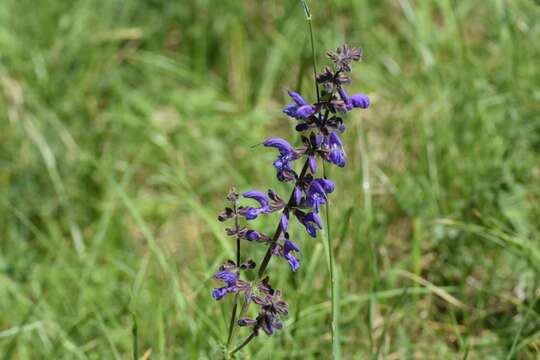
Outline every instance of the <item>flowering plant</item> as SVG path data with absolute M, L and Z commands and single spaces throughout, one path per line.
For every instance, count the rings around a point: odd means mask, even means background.
M 221 221 L 233 220 L 234 227 L 226 229 L 227 235 L 236 237 L 237 243 L 236 261 L 228 260 L 213 277 L 224 285 L 213 290 L 212 295 L 216 300 L 221 300 L 228 294 L 234 294 L 234 301 L 227 345 L 227 350 L 238 327 L 251 327 L 250 335 L 231 353 L 236 352 L 246 345 L 263 330 L 269 336 L 284 326 L 280 318 L 288 314 L 288 304 L 281 299 L 281 291 L 271 288 L 269 276 L 264 275 L 271 257 L 283 258 L 294 273 L 300 269 L 300 246 L 289 237 L 290 220 L 295 219 L 304 227 L 309 235 L 315 238 L 318 230 L 324 228 L 320 215 L 321 206 L 327 204 L 328 197 L 335 189 L 334 182 L 318 174 L 318 164 L 321 160 L 343 168 L 346 163 L 346 156 L 340 136 L 345 130 L 343 115 L 356 108 L 367 109 L 370 104 L 368 96 L 360 93 L 349 96 L 344 87 L 352 81 L 350 75 L 352 63 L 362 59 L 362 50 L 343 45 L 334 52 L 328 52 L 327 56 L 333 64 L 327 67 L 315 77 L 317 99 L 316 103 L 309 103 L 297 92 L 289 91 L 292 102 L 283 109 L 283 113 L 296 121 L 296 129 L 301 135 L 301 146 L 295 147 L 283 138 L 270 137 L 262 143 L 265 147 L 274 148 L 279 152 L 273 164 L 278 181 L 294 183 L 287 201 L 270 188 L 266 193 L 256 190 L 244 192 L 241 196 L 248 201 L 249 205 L 239 205 L 240 196 L 233 188 L 227 198 L 230 204 L 217 218 Z M 242 240 L 267 246 L 267 251 L 259 267 L 254 281 L 250 282 L 241 279 L 241 271 L 256 268 L 256 263 L 251 260 L 241 263 L 240 244 Z M 249 222 L 257 217 L 279 212 L 279 220 L 275 232 L 270 236 L 250 227 Z M 252 302 L 259 306 L 258 314 L 254 319 L 247 317 L 248 308 Z M 300 172 L 295 171 L 294 162 L 304 160 Z M 240 299 L 243 305 L 238 317 L 236 312 Z

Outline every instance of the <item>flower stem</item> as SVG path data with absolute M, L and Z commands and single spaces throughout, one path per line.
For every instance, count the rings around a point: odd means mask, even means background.
M 239 235 L 239 231 L 240 229 L 237 211 L 237 205 L 236 200 L 233 203 L 234 222 L 235 226 L 236 236 L 236 265 L 239 269 L 241 260 L 240 253 L 241 239 Z M 238 304 L 239 295 L 240 294 L 236 293 L 234 298 L 232 311 L 231 318 L 229 326 L 228 336 L 226 346 L 227 351 L 228 351 L 232 339 L 233 331 L 236 321 L 236 316 Z
M 255 333 L 251 333 L 241 344 L 230 353 L 232 355 L 239 351 L 240 350 L 245 346 L 255 337 Z
M 337 278 L 337 274 L 335 270 L 335 261 L 333 253 L 333 241 L 330 232 L 329 203 L 328 199 L 325 209 L 326 225 L 326 235 L 328 263 L 330 276 L 331 304 L 331 326 L 333 360 L 339 360 L 341 357 L 338 322 L 339 315 Z M 324 161 L 323 164 L 323 175 L 326 179 L 326 169 Z
M 304 11 L 305 16 L 308 23 L 312 55 L 312 61 L 314 76 L 317 99 L 317 102 L 320 102 L 320 94 L 318 85 L 316 80 L 317 78 L 317 69 L 315 52 L 314 39 L 312 25 L 312 18 L 310 10 L 306 0 L 302 0 Z
M 262 278 L 266 269 L 271 258 L 278 239 L 282 232 L 281 224 L 278 224 L 274 235 L 271 240 L 270 244 L 263 260 L 260 266 L 256 280 Z M 295 184 L 295 187 L 302 182 L 305 175 L 307 171 L 309 162 L 309 156 L 305 162 L 301 171 L 300 175 Z M 282 214 L 289 211 L 293 205 L 294 201 L 294 188 L 293 188 L 287 204 L 283 210 Z

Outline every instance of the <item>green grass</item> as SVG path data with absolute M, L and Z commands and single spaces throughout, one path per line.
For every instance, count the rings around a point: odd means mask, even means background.
M 231 184 L 242 190 L 271 186 L 284 194 L 289 189 L 275 180 L 271 164 L 274 154 L 254 145 L 269 135 L 291 136 L 294 124 L 280 114 L 288 90 L 301 81 L 301 90 L 313 100 L 309 38 L 300 1 L 133 1 L 99 0 L 50 1 L 0 0 L 0 354 L 14 359 L 128 359 L 135 353 L 157 359 L 219 359 L 226 336 L 232 299 L 217 303 L 211 299 L 212 274 L 222 261 L 233 256 L 234 240 L 226 238 L 216 218 Z M 439 1 L 331 1 L 310 1 L 319 65 L 324 64 L 323 51 L 345 42 L 364 48 L 365 61 L 354 69 L 354 90 L 369 93 L 373 107 L 348 118 L 345 138 L 348 164 L 345 169 L 327 168 L 338 187 L 331 200 L 330 218 L 339 293 L 339 335 L 343 359 L 534 359 L 540 357 L 540 65 L 540 6 L 533 0 Z M 297 225 L 290 234 L 302 247 L 302 269 L 292 276 L 283 262 L 272 261 L 269 269 L 291 307 L 284 331 L 275 337 L 255 339 L 239 358 L 254 359 L 329 358 L 332 352 L 329 277 L 322 239 L 310 240 Z M 250 246 L 249 255 L 259 260 L 266 249 Z M 257 222 L 262 229 L 273 229 L 276 218 Z

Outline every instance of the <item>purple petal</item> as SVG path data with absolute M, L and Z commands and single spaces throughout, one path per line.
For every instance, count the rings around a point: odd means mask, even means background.
M 315 194 L 319 194 L 324 197 L 326 197 L 326 193 L 324 189 L 321 184 L 317 181 L 312 181 L 309 189 L 310 196 L 314 196 Z
M 316 110 L 316 109 L 314 106 L 310 105 L 305 105 L 300 107 L 299 107 L 296 112 L 296 117 L 301 118 L 307 118 L 314 114 Z
M 323 188 L 326 193 L 331 193 L 333 192 L 335 188 L 335 184 L 330 180 L 322 178 L 316 180 Z
M 260 233 L 254 230 L 248 230 L 246 233 L 246 239 L 248 239 L 250 241 L 255 241 L 260 240 L 262 236 L 261 235 Z
M 300 204 L 302 195 L 302 191 L 301 191 L 300 187 L 296 186 L 294 190 L 294 194 L 295 204 L 298 205 Z
M 347 110 L 351 110 L 353 106 L 352 103 L 351 99 L 348 95 L 343 87 L 339 86 L 337 90 L 341 98 L 345 104 L 345 106 Z
M 252 220 L 257 218 L 259 213 L 259 209 L 256 209 L 252 207 L 249 207 L 245 212 L 244 214 L 243 214 L 246 220 Z
M 243 197 L 248 198 L 255 200 L 259 203 L 261 207 L 267 207 L 270 205 L 266 196 L 263 192 L 257 190 L 253 190 L 251 191 L 245 192 L 243 193 Z
M 291 251 L 301 252 L 300 251 L 300 249 L 297 244 L 290 240 L 285 240 L 284 245 L 284 253 L 287 254 Z
M 300 265 L 300 261 L 297 258 L 290 254 L 286 254 L 288 255 L 285 255 L 285 259 L 287 260 L 290 265 L 293 272 L 295 272 L 299 269 Z
M 320 148 L 320 146 L 324 140 L 324 138 L 321 134 L 317 134 L 315 138 L 316 144 L 318 149 L 319 146 Z
M 216 300 L 220 300 L 224 297 L 227 292 L 227 288 L 217 288 L 212 291 L 212 297 Z
M 310 169 L 313 174 L 316 173 L 317 169 L 317 162 L 315 157 L 314 156 L 310 156 L 309 159 L 309 165 Z
M 294 102 L 291 103 L 283 109 L 283 113 L 284 113 L 289 116 L 295 118 L 298 107 L 298 105 Z
M 217 272 L 214 276 L 215 279 L 220 280 L 226 283 L 230 288 L 230 286 L 234 286 L 236 284 L 237 278 L 236 274 L 229 271 L 219 271 L 221 272 Z
M 359 93 L 357 94 L 356 94 L 351 97 L 351 101 L 352 105 L 356 108 L 362 108 L 364 109 L 369 107 L 370 105 L 370 101 L 367 95 Z
M 281 227 L 283 231 L 283 232 L 287 232 L 289 219 L 287 214 L 283 214 L 280 221 Z
M 345 159 L 345 155 L 342 150 L 337 149 L 333 149 L 330 153 L 328 159 L 329 161 L 333 163 L 339 167 L 344 167 L 346 163 Z
M 322 222 L 320 218 L 317 213 L 310 213 L 306 215 L 306 221 L 314 222 L 319 228 L 320 229 L 322 229 Z
M 308 233 L 311 237 L 316 238 L 316 228 L 310 223 L 306 223 L 305 226 Z
M 264 146 L 269 147 L 273 147 L 278 149 L 282 155 L 288 155 L 294 152 L 294 148 L 285 140 L 281 138 L 275 137 L 267 139 L 263 142 Z
M 289 96 L 291 97 L 298 106 L 303 106 L 307 104 L 304 100 L 301 95 L 296 92 L 292 91 L 288 91 Z
M 339 136 L 336 132 L 332 132 L 329 136 L 329 145 L 332 146 L 336 146 L 343 147 L 343 144 Z

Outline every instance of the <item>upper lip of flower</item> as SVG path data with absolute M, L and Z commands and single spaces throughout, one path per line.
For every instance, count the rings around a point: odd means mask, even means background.
M 263 142 L 264 146 L 269 147 L 274 147 L 278 149 L 280 151 L 281 155 L 288 155 L 294 153 L 294 148 L 285 140 L 281 138 L 277 137 L 272 137 L 270 138 L 269 138 Z
M 251 190 L 253 191 L 248 191 L 243 193 L 243 197 L 252 199 L 258 202 L 262 208 L 266 208 L 269 207 L 269 202 L 266 196 L 263 192 L 256 190 Z

